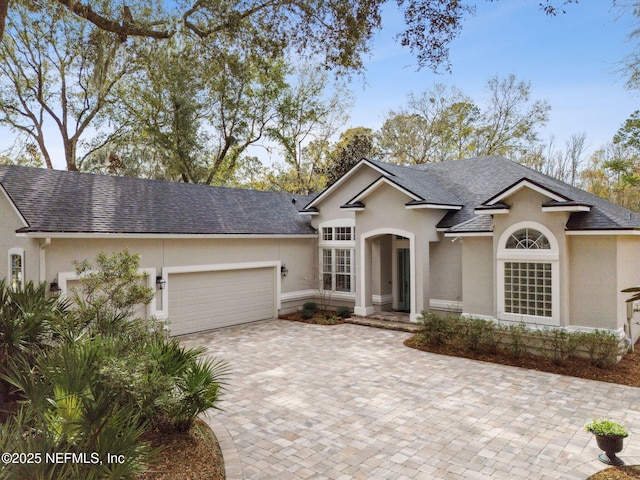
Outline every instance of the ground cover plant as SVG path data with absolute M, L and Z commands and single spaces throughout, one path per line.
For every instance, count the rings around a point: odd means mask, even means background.
M 45 285 L 27 284 L 23 290 L 15 291 L 0 281 L 0 370 L 5 420 L 0 427 L 0 452 L 32 453 L 32 463 L 19 462 L 3 464 L 0 474 L 5 479 L 119 479 L 136 478 L 144 473 L 162 448 L 153 438 L 153 432 L 162 432 L 169 437 L 176 435 L 193 436 L 195 421 L 199 414 L 216 406 L 227 375 L 226 364 L 202 358 L 203 349 L 187 349 L 174 339 L 167 339 L 162 323 L 156 320 L 131 317 L 137 306 L 147 304 L 153 297 L 153 290 L 144 286 L 138 273 L 138 257 L 125 251 L 111 255 L 98 255 L 95 266 L 83 261 L 76 266 L 82 285 L 73 295 L 71 303 L 47 296 Z M 87 455 L 82 461 L 64 462 L 47 461 L 47 455 Z

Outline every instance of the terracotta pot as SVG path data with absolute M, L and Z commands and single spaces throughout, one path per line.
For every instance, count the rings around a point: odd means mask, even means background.
M 606 453 L 599 455 L 599 460 L 606 464 L 619 466 L 625 463 L 615 455 L 623 450 L 623 443 L 624 437 L 612 435 L 608 435 L 604 436 L 596 435 L 597 446 Z

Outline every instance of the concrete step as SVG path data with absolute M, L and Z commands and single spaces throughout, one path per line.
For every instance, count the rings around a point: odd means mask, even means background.
M 370 317 L 352 316 L 352 317 L 345 319 L 345 323 L 367 326 L 371 327 L 412 333 L 416 333 L 420 331 L 422 327 L 422 325 L 406 321 L 389 320 Z

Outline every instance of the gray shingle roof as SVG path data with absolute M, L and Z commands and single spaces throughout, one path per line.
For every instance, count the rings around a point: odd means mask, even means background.
M 309 197 L 273 192 L 267 192 L 111 176 L 23 167 L 0 165 L 0 183 L 29 225 L 20 231 L 33 232 L 159 234 L 243 234 L 266 235 L 302 235 L 316 233 L 307 220 L 297 212 L 309 201 Z
M 436 181 L 445 189 L 457 198 L 464 206 L 461 210 L 449 212 L 438 225 L 439 228 L 450 228 L 474 218 L 474 209 L 522 179 L 530 180 L 577 204 L 593 206 L 590 212 L 572 212 L 567 225 L 567 230 L 636 229 L 640 228 L 640 215 L 601 198 L 500 156 L 489 156 L 420 165 L 408 168 L 423 172 L 427 176 Z M 479 223 L 469 222 L 468 226 L 472 228 Z M 456 231 L 464 231 L 459 226 Z

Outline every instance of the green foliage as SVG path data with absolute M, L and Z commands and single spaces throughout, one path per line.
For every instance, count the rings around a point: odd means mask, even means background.
M 73 297 L 79 317 L 84 325 L 90 325 L 98 331 L 104 333 L 109 332 L 114 326 L 127 320 L 134 314 L 136 306 L 149 304 L 154 297 L 154 290 L 143 285 L 144 275 L 138 272 L 140 258 L 139 254 L 132 254 L 126 249 L 121 252 L 115 252 L 111 254 L 99 253 L 96 258 L 95 268 L 87 259 L 81 262 L 75 262 L 76 270 L 82 285 L 81 290 L 75 289 Z
M 465 347 L 472 351 L 480 351 L 484 349 L 493 350 L 496 345 L 496 338 L 494 334 L 496 327 L 494 322 L 476 318 L 460 318 L 461 327 L 460 336 L 461 341 Z
M 604 368 L 614 365 L 623 353 L 617 334 L 599 329 L 592 332 L 570 332 L 561 328 L 546 328 L 539 330 L 532 330 L 523 322 L 504 325 L 481 319 L 449 316 L 431 312 L 423 312 L 421 321 L 423 327 L 416 337 L 417 343 L 426 343 L 436 347 L 449 346 L 474 352 L 507 353 L 513 358 L 517 359 L 528 353 L 537 352 L 541 355 L 550 358 L 552 362 L 559 365 L 571 358 L 586 354 L 593 365 Z
M 341 306 L 336 309 L 336 314 L 343 319 L 351 316 L 351 309 L 347 307 Z
M 596 419 L 586 423 L 584 427 L 586 431 L 598 436 L 611 436 L 628 437 L 628 430 L 622 425 L 609 419 L 602 418 L 600 419 Z
M 512 356 L 517 359 L 521 357 L 527 350 L 527 326 L 522 322 L 518 323 L 510 323 L 505 329 L 507 342 Z
M 629 287 L 631 288 L 624 289 L 620 292 L 629 293 L 633 293 L 633 295 L 629 297 L 626 301 L 627 303 L 632 302 L 634 302 L 640 300 L 640 287 Z
M 310 302 L 305 302 L 303 305 L 303 310 L 307 310 L 312 312 L 315 313 L 318 309 L 318 304 L 314 302 L 308 301 Z
M 561 365 L 568 359 L 573 358 L 580 343 L 581 334 L 576 332 L 568 332 L 567 330 L 556 328 L 547 328 L 542 330 L 538 330 L 535 335 L 540 343 L 538 347 L 541 354 L 551 359 L 554 364 Z
M 538 130 L 546 125 L 550 108 L 547 102 L 531 99 L 531 83 L 517 80 L 513 74 L 503 78 L 494 75 L 486 82 L 487 100 L 484 105 L 479 106 L 455 87 L 450 89 L 441 84 L 436 84 L 432 90 L 409 96 L 408 105 L 400 110 L 390 112 L 378 135 L 380 146 L 389 161 L 401 164 L 417 164 L 486 155 L 503 155 L 516 159 L 523 156 L 523 152 L 534 151 L 539 141 Z
M 441 346 L 452 340 L 459 335 L 460 329 L 460 319 L 456 317 L 451 317 L 438 314 L 431 312 L 423 312 L 421 322 L 423 325 L 421 332 L 428 343 L 435 346 Z
M 599 367 L 605 368 L 615 364 L 618 358 L 622 353 L 619 340 L 614 333 L 607 331 L 597 329 L 592 332 L 584 332 L 580 334 L 580 347 L 586 351 L 592 364 Z
M 227 364 L 214 359 L 203 359 L 204 348 L 189 349 L 182 347 L 176 339 L 167 340 L 160 324 L 152 320 L 130 318 L 137 303 L 149 300 L 149 289 L 140 285 L 137 273 L 138 257 L 125 252 L 109 256 L 102 254 L 97 259 L 99 270 L 92 272 L 88 262 L 80 263 L 87 301 L 76 295 L 79 313 L 67 312 L 56 300 L 45 297 L 45 286 L 35 287 L 27 285 L 24 291 L 12 292 L 0 283 L 0 324 L 19 325 L 14 330 L 22 329 L 22 335 L 4 336 L 6 357 L 1 377 L 21 395 L 21 408 L 0 430 L 1 451 L 81 454 L 96 452 L 98 463 L 63 462 L 52 466 L 44 462 L 39 465 L 10 464 L 2 470 L 3 478 L 64 479 L 132 478 L 143 469 L 153 452 L 139 438 L 149 426 L 184 430 L 190 427 L 198 414 L 217 405 L 228 374 Z M 107 454 L 122 455 L 125 463 L 99 463 L 106 460 Z

